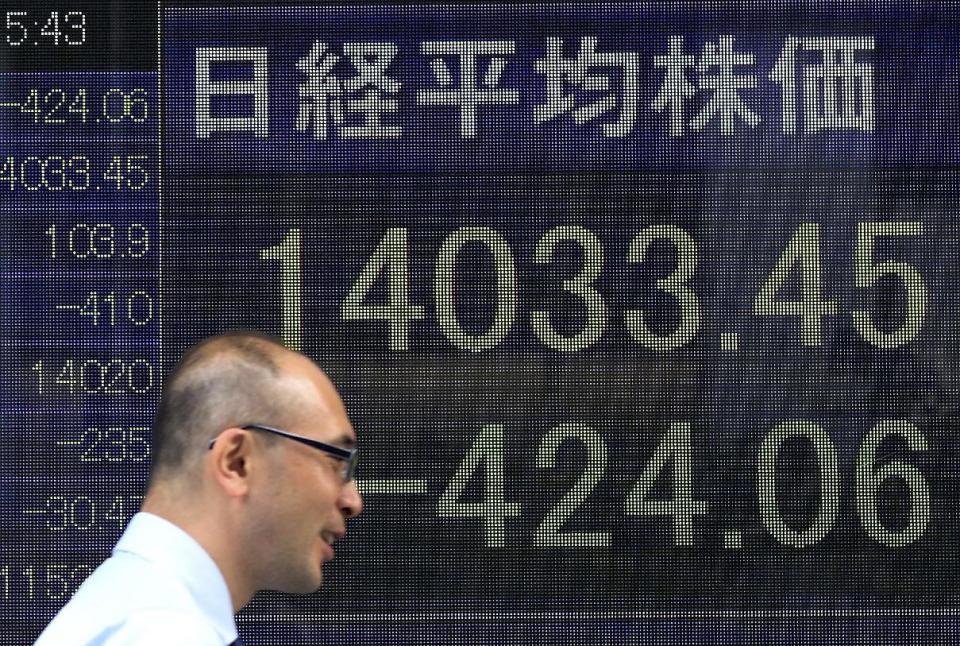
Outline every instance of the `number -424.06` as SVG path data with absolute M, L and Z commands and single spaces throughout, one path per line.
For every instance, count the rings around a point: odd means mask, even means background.
M 811 420 L 791 420 L 779 423 L 762 439 L 756 460 L 756 494 L 761 526 L 780 544 L 793 548 L 806 548 L 821 542 L 835 526 L 840 512 L 841 480 L 836 446 L 822 426 Z M 930 487 L 920 470 L 905 460 L 878 458 L 878 447 L 891 438 L 911 452 L 925 451 L 928 443 L 918 427 L 904 420 L 887 420 L 874 425 L 860 444 L 854 466 L 854 504 L 864 533 L 877 543 L 895 549 L 919 541 L 930 521 Z M 624 515 L 663 518 L 672 531 L 674 546 L 693 547 L 697 534 L 694 519 L 710 514 L 710 502 L 695 497 L 690 422 L 672 422 L 621 504 Z M 436 513 L 443 518 L 479 518 L 486 547 L 505 547 L 510 535 L 507 519 L 522 515 L 522 503 L 507 499 L 504 459 L 504 425 L 492 424 L 483 427 L 454 471 L 437 504 Z M 539 469 L 555 468 L 558 449 L 567 442 L 578 442 L 585 448 L 587 457 L 581 476 L 547 513 L 534 532 L 533 546 L 547 548 L 603 548 L 611 546 L 611 531 L 563 531 L 563 526 L 584 504 L 607 470 L 607 447 L 600 433 L 584 423 L 563 423 L 546 432 L 536 449 L 535 466 Z M 777 463 L 782 447 L 789 441 L 807 442 L 817 460 L 819 480 L 819 500 L 812 518 L 802 521 L 785 519 L 777 495 Z M 880 496 L 906 496 L 906 522 L 881 517 Z M 483 500 L 462 501 L 469 483 L 476 477 L 482 477 Z M 668 484 L 666 497 L 653 497 L 654 485 L 662 479 Z M 897 481 L 906 488 L 893 489 L 884 486 Z

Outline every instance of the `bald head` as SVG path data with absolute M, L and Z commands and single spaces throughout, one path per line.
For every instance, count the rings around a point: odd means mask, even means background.
M 303 395 L 297 381 L 285 378 L 291 364 L 306 364 L 322 377 L 322 373 L 309 359 L 285 348 L 275 339 L 253 332 L 236 332 L 209 338 L 189 350 L 166 381 L 153 428 L 153 449 L 151 471 L 151 484 L 172 478 L 189 477 L 196 469 L 210 440 L 217 436 L 223 429 L 257 423 L 283 426 L 292 424 L 299 408 L 298 400 Z

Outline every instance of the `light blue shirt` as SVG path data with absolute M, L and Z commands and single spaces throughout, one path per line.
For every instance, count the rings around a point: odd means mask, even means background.
M 223 646 L 237 639 L 231 599 L 226 583 L 217 565 L 201 545 L 176 525 L 153 514 L 140 512 L 133 517 L 107 560 L 99 566 L 81 586 L 39 637 L 37 646 L 85 646 L 158 645 Z

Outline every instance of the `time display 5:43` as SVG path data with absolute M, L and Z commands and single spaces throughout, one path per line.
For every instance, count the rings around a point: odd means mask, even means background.
M 75 11 L 63 12 L 55 11 L 33 14 L 26 11 L 6 11 L 5 16 L 5 45 L 17 47 L 25 45 L 80 46 L 86 42 L 86 17 L 83 12 Z

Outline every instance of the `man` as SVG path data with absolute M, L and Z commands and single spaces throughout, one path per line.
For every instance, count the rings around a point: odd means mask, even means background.
M 358 515 L 364 505 L 352 475 L 356 462 L 355 435 L 341 400 L 328 378 L 310 359 L 256 333 L 238 332 L 209 338 L 188 351 L 166 383 L 155 422 L 150 480 L 141 512 L 134 516 L 108 559 L 85 582 L 39 638 L 38 645 L 187 644 L 201 646 L 223 646 L 238 640 L 233 615 L 260 590 L 266 589 L 303 594 L 314 592 L 321 584 L 323 563 L 334 558 L 334 542 L 344 537 L 347 519 Z

